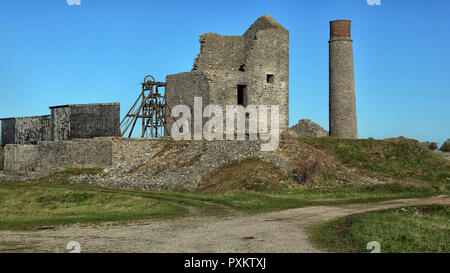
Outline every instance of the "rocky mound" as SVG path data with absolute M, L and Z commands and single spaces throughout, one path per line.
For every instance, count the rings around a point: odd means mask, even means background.
M 281 139 L 279 149 L 274 152 L 260 152 L 261 141 L 179 141 L 167 140 L 161 150 L 149 157 L 142 156 L 130 158 L 117 166 L 107 169 L 101 175 L 92 175 L 71 177 L 69 181 L 73 183 L 83 183 L 98 184 L 104 186 L 137 189 L 168 190 L 199 190 L 209 188 L 208 184 L 229 181 L 232 176 L 230 172 L 237 163 L 250 159 L 257 159 L 258 164 L 267 165 L 264 169 L 269 170 L 264 174 L 268 176 L 275 175 L 279 178 L 271 181 L 280 186 L 288 186 L 291 182 L 295 184 L 312 184 L 319 181 L 326 180 L 335 183 L 351 182 L 351 178 L 342 167 L 337 165 L 328 155 L 290 136 L 286 135 Z
M 381 174 L 386 177 L 388 176 L 401 179 L 410 178 L 422 180 L 439 184 L 447 184 L 450 179 L 450 166 L 449 162 L 416 140 L 400 137 L 398 138 L 390 138 L 382 140 L 368 139 L 349 139 L 327 138 L 307 138 L 300 140 L 311 146 L 323 151 L 333 158 L 339 163 L 350 169 L 365 171 L 364 175 L 375 174 Z
M 328 131 L 327 131 L 317 124 L 308 119 L 300 119 L 298 123 L 287 130 L 288 133 L 295 137 L 303 138 L 328 136 L 329 135 Z

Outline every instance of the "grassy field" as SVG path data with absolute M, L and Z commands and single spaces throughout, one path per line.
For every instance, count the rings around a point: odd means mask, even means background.
M 450 162 L 432 151 L 417 141 L 412 139 L 400 138 L 382 140 L 368 139 L 360 139 L 356 140 L 348 139 L 339 139 L 327 137 L 309 138 L 301 139 L 301 141 L 333 156 L 339 162 L 348 167 L 354 168 L 372 174 L 379 174 L 383 176 L 390 176 L 401 179 L 408 178 L 430 182 L 450 189 Z
M 70 223 L 91 222 L 110 220 L 122 220 L 161 217 L 173 217 L 182 214 L 183 210 L 169 203 L 137 196 L 103 192 L 95 190 L 77 190 L 70 187 L 64 187 L 65 178 L 72 174 L 87 172 L 92 172 L 92 170 L 70 170 L 65 172 L 59 173 L 41 180 L 30 182 L 1 182 L 0 187 L 0 229 L 28 229 L 36 227 Z M 58 177 L 57 181 L 53 180 Z
M 292 181 L 274 166 L 255 159 L 248 159 L 238 163 L 234 162 L 218 170 L 215 176 L 195 192 L 165 192 L 113 189 L 92 185 L 68 183 L 68 176 L 101 172 L 100 168 L 83 170 L 71 169 L 39 179 L 19 182 L 11 181 L 0 182 L 0 229 L 31 229 L 49 225 L 106 221 L 123 221 L 127 220 L 186 216 L 193 209 L 204 214 L 226 213 L 230 209 L 251 213 L 263 212 L 317 205 L 331 205 L 373 202 L 405 198 L 417 198 L 449 194 L 450 164 L 446 161 L 412 140 L 397 139 L 392 141 L 368 140 L 351 140 L 326 138 L 302 139 L 300 140 L 327 153 L 339 163 L 346 168 L 390 179 L 390 183 L 369 185 L 345 185 L 339 184 L 309 185 L 301 186 Z
M 376 241 L 380 244 L 380 249 L 382 253 L 403 253 L 414 252 L 424 253 L 428 252 L 435 253 L 446 253 L 450 252 L 450 211 L 448 206 L 438 205 L 426 205 L 385 210 L 348 216 L 313 227 L 311 231 L 311 237 L 314 243 L 320 248 L 335 252 L 370 252 L 367 249 L 367 242 Z
M 333 205 L 350 203 L 373 202 L 403 198 L 424 197 L 442 194 L 442 190 L 431 187 L 422 187 L 398 184 L 390 184 L 373 186 L 343 187 L 324 189 L 290 189 L 260 192 L 235 190 L 212 193 L 202 192 L 163 192 L 104 188 L 95 185 L 71 184 L 66 181 L 69 176 L 94 171 L 70 169 L 41 179 L 21 182 L 0 182 L 0 229 L 29 229 L 58 224 L 106 221 L 120 221 L 138 219 L 177 217 L 188 215 L 187 207 L 193 207 L 205 214 L 210 213 L 214 214 L 223 213 L 226 207 L 249 213 L 253 213 L 270 211 L 316 205 Z

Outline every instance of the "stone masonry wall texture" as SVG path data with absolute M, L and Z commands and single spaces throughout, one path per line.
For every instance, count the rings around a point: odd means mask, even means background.
M 3 170 L 4 168 L 4 150 L 2 146 L 0 146 L 0 170 Z
M 138 157 L 148 158 L 152 157 L 161 150 L 164 146 L 166 140 L 162 138 L 157 139 L 151 138 L 112 138 L 112 166 L 115 166 L 123 164 L 129 164 L 130 161 Z
M 357 129 L 356 105 L 354 79 L 353 52 L 350 30 L 351 22 L 347 20 L 330 21 L 329 61 L 329 116 L 330 136 L 342 138 L 358 138 Z
M 246 103 L 250 105 L 278 105 L 280 112 L 280 130 L 288 129 L 289 117 L 289 32 L 271 17 L 266 15 L 256 20 L 243 36 L 223 36 L 213 33 L 208 33 L 201 36 L 200 41 L 201 46 L 199 55 L 195 61 L 192 71 L 167 76 L 166 80 L 167 84 L 166 91 L 167 101 L 170 106 L 182 104 L 192 107 L 194 96 L 203 96 L 203 106 L 213 104 L 221 106 L 224 111 L 227 105 L 236 105 L 238 101 L 238 85 L 246 85 Z M 268 75 L 272 76 L 272 80 L 268 81 Z
M 112 165 L 112 144 L 110 140 L 92 139 L 85 139 L 81 140 L 64 141 L 52 142 L 41 142 L 38 144 L 39 162 L 38 166 L 40 172 L 52 172 L 62 170 L 69 168 L 93 168 L 97 167 L 104 168 Z
M 15 174 L 26 174 L 32 172 L 36 172 L 38 167 L 39 161 L 38 145 L 29 145 L 11 144 L 7 144 L 4 149 L 4 168 L 5 172 L 9 172 Z
M 58 141 L 69 140 L 70 138 L 70 108 L 69 106 L 65 106 L 63 107 L 51 107 L 51 121 L 52 127 L 51 129 L 52 141 Z
M 105 103 L 103 104 L 95 104 L 73 105 L 51 107 L 52 127 L 52 140 L 59 141 L 81 138 L 103 137 L 114 136 L 120 136 L 120 103 Z
M 112 136 L 120 136 L 120 103 L 112 103 L 110 104 L 96 104 L 76 105 L 70 106 L 70 135 L 71 139 L 80 138 L 105 137 Z
M 1 137 L 2 141 L 1 146 L 5 146 L 7 144 L 14 144 L 15 142 L 15 118 L 9 118 L 7 119 L 2 119 L 1 122 L 1 131 L 2 135 Z
M 127 160 L 105 170 L 103 174 L 98 176 L 79 176 L 70 178 L 68 182 L 75 183 L 87 183 L 100 185 L 110 187 L 115 187 L 135 189 L 170 190 L 195 189 L 204 176 L 209 174 L 214 170 L 230 162 L 242 160 L 246 158 L 259 156 L 268 158 L 275 157 L 280 164 L 287 164 L 287 161 L 270 153 L 260 151 L 261 141 L 178 141 L 159 139 L 152 139 L 153 144 L 146 143 L 154 148 L 150 153 L 146 154 L 139 153 Z M 117 141 L 121 144 L 128 145 L 123 141 Z M 140 145 L 137 141 L 135 144 Z
M 50 140 L 50 116 L 40 116 L 36 117 L 20 117 L 16 118 L 15 140 L 15 144 L 37 144 L 38 141 L 46 140 Z M 44 121 L 49 121 L 44 125 Z
M 136 157 L 148 158 L 152 157 L 164 147 L 166 139 L 132 139 L 113 137 L 101 137 L 103 138 L 81 139 L 76 139 L 68 141 L 42 141 L 35 145 L 28 145 L 10 144 L 6 145 L 4 149 L 5 163 L 4 170 L 6 174 L 27 176 L 34 175 L 44 175 L 69 168 L 107 168 L 121 164 L 125 164 Z
M 51 111 L 51 115 L 28 117 L 20 117 L 1 119 L 2 137 L 2 146 L 9 144 L 36 144 L 40 141 L 61 141 L 79 138 L 105 137 L 112 136 L 120 136 L 120 103 L 101 103 L 99 104 L 66 105 L 50 107 Z
M 51 139 L 50 116 L 45 114 L 44 116 L 22 117 L 11 118 L 2 120 L 2 145 L 11 144 L 37 144 L 38 141 L 45 141 Z
M 5 173 L 20 175 L 29 175 L 30 173 L 45 174 L 63 170 L 69 168 L 92 168 L 96 167 L 105 168 L 112 165 L 112 143 L 110 139 L 79 139 L 81 140 L 63 141 L 44 141 L 40 142 L 36 145 L 28 145 L 10 144 L 5 146 L 5 164 L 4 169 Z

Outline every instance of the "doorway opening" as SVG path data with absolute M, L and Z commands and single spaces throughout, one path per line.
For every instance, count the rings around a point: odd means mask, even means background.
M 237 88 L 237 105 L 247 106 L 247 86 L 245 85 L 238 85 Z

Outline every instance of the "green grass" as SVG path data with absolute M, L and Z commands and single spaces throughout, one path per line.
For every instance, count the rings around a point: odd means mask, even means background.
M 442 190 L 435 188 L 428 188 L 400 185 L 402 184 L 385 184 L 387 185 L 367 186 L 341 187 L 325 189 L 310 189 L 306 188 L 302 189 L 286 190 L 278 191 L 270 193 L 265 193 L 246 191 L 231 191 L 214 194 L 190 195 L 191 198 L 211 201 L 220 203 L 233 208 L 250 212 L 263 212 L 294 208 L 309 206 L 326 205 L 335 205 L 355 203 L 362 203 L 377 202 L 396 199 L 409 198 L 416 198 L 432 196 L 443 194 Z
M 67 184 L 68 187 L 52 187 L 51 183 L 56 184 L 55 177 L 62 184 L 62 177 L 67 177 L 71 174 L 84 172 L 84 171 L 70 170 L 47 177 L 47 181 L 50 185 L 45 185 L 41 180 L 30 182 L 0 182 L 0 229 L 28 229 L 43 226 L 62 224 L 107 221 L 115 221 L 135 219 L 170 217 L 182 215 L 183 210 L 167 202 L 146 198 L 142 196 L 136 196 L 120 193 L 110 193 L 93 190 L 97 187 L 92 187 L 93 191 L 81 191 Z
M 321 187 L 298 186 L 291 183 L 284 174 L 270 165 L 253 159 L 239 163 L 232 163 L 217 174 L 220 179 L 209 181 L 207 188 L 213 190 L 202 192 L 163 192 L 104 188 L 98 185 L 76 184 L 68 184 L 68 176 L 101 172 L 101 169 L 70 169 L 38 179 L 20 182 L 10 181 L 0 182 L 0 229 L 16 229 L 33 228 L 44 225 L 106 221 L 113 221 L 182 216 L 187 214 L 187 206 L 196 208 L 206 214 L 226 213 L 228 208 L 248 213 L 255 213 L 317 205 L 332 205 L 374 202 L 406 198 L 416 198 L 440 195 L 447 195 L 449 191 L 450 167 L 449 163 L 416 141 L 405 139 L 383 140 L 358 140 L 323 138 L 300 139 L 304 142 L 331 155 L 341 164 L 349 168 L 379 175 L 385 175 L 398 178 L 398 182 L 366 186 L 360 185 L 337 185 L 331 182 Z M 405 182 L 404 178 L 415 180 Z
M 392 176 L 398 178 L 411 178 L 443 185 L 448 188 L 450 183 L 450 162 L 428 149 L 418 141 L 404 138 L 382 140 L 368 139 L 360 139 L 356 140 L 325 137 L 319 138 L 311 138 L 299 139 L 303 142 L 327 153 L 331 155 L 341 163 L 348 167 L 355 168 L 369 172 Z
M 412 186 L 397 184 L 390 184 L 374 186 L 343 187 L 324 189 L 311 189 L 307 188 L 290 190 L 286 189 L 271 192 L 229 191 L 214 193 L 151 191 L 116 189 L 105 188 L 96 185 L 76 184 L 67 183 L 68 176 L 101 171 L 97 169 L 78 170 L 74 168 L 39 179 L 19 182 L 10 181 L 0 183 L 0 229 L 28 229 L 49 225 L 106 221 L 122 221 L 126 220 L 171 217 L 187 215 L 182 206 L 191 206 L 201 210 L 205 213 L 224 213 L 223 206 L 249 213 L 254 213 L 316 205 L 332 205 L 352 203 L 373 202 L 395 199 L 439 195 L 443 193 L 439 188 Z
M 353 215 L 337 219 L 323 224 L 317 225 L 310 230 L 311 234 L 310 238 L 320 248 L 336 252 L 370 252 L 367 249 L 367 243 L 373 241 L 379 242 L 382 253 L 400 253 L 417 252 L 446 253 L 450 252 L 450 211 L 448 206 L 438 205 L 427 205 L 423 206 L 406 207 Z

